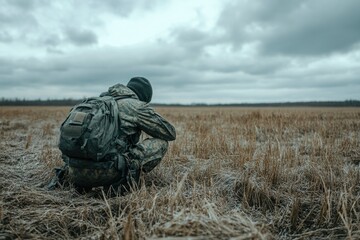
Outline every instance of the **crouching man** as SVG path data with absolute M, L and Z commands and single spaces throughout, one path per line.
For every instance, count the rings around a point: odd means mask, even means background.
M 165 119 L 153 110 L 149 105 L 152 98 L 152 86 L 146 78 L 140 77 L 133 77 L 127 85 L 117 84 L 113 86 L 106 92 L 97 97 L 84 102 L 74 107 L 62 125 L 59 147 L 63 154 L 64 167 L 56 170 L 56 176 L 48 186 L 50 190 L 62 184 L 65 178 L 77 188 L 88 190 L 94 187 L 102 186 L 117 189 L 121 187 L 129 187 L 133 183 L 138 184 L 141 172 L 149 172 L 159 164 L 168 149 L 168 141 L 173 141 L 176 137 L 175 128 Z M 150 137 L 140 142 L 142 131 Z

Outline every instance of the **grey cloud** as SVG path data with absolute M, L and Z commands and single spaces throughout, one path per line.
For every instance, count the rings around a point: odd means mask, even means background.
M 175 29 L 173 32 L 177 41 L 180 43 L 190 44 L 194 44 L 197 45 L 203 43 L 207 38 L 208 37 L 206 33 L 200 30 L 192 28 L 191 29 L 187 28 L 183 28 L 179 29 Z
M 22 28 L 37 27 L 38 23 L 36 19 L 31 12 L 41 1 L 29 1 L 13 0 L 15 1 L 9 0 L 0 0 L 0 6 L 1 4 L 0 13 L 0 25 L 2 28 L 7 27 L 15 27 L 19 26 Z M 46 5 L 46 3 L 43 4 Z
M 174 45 L 164 45 L 162 46 L 153 46 L 143 49 L 137 47 L 121 49 L 99 49 L 75 55 L 70 54 L 66 54 L 55 57 L 49 57 L 43 60 L 37 59 L 24 59 L 17 62 L 17 66 L 13 66 L 16 70 L 16 74 L 1 76 L 1 85 L 7 89 L 13 89 L 6 92 L 0 91 L 0 95 L 15 94 L 19 97 L 24 97 L 23 93 L 18 91 L 18 87 L 23 87 L 33 90 L 33 98 L 40 96 L 47 99 L 49 93 L 43 89 L 50 86 L 59 89 L 64 89 L 59 94 L 68 97 L 78 97 L 70 95 L 74 89 L 82 89 L 83 95 L 80 97 L 95 95 L 102 91 L 106 90 L 110 85 L 120 82 L 125 84 L 132 76 L 144 76 L 150 79 L 154 87 L 155 99 L 160 99 L 157 101 L 170 101 L 170 99 L 165 99 L 164 94 L 169 91 L 179 94 L 188 86 L 193 86 L 198 82 L 204 79 L 203 74 L 196 69 L 187 61 L 183 51 L 176 49 Z M 31 97 L 29 91 L 26 96 L 27 98 Z M 207 86 L 205 77 L 204 86 Z
M 77 28 L 69 27 L 65 27 L 62 31 L 56 32 L 50 32 L 43 36 L 39 36 L 32 45 L 39 47 L 43 47 L 45 46 L 48 52 L 57 54 L 62 53 L 61 47 L 65 45 L 83 46 L 94 45 L 98 43 L 98 37 L 93 31 L 79 27 Z
M 360 86 L 355 81 L 350 88 L 346 86 L 347 84 L 335 86 L 328 86 L 326 81 L 319 82 L 314 85 L 312 80 L 310 85 L 300 78 L 295 80 L 291 79 L 285 79 L 274 83 L 274 79 L 258 79 L 241 73 L 229 75 L 221 74 L 217 76 L 208 72 L 197 72 L 193 70 L 182 69 L 170 69 L 166 67 L 157 69 L 144 67 L 134 68 L 120 67 L 116 68 L 112 67 L 110 69 L 92 68 L 82 69 L 73 67 L 66 71 L 30 72 L 25 72 L 12 77 L 2 78 L 2 85 L 7 91 L 1 91 L 0 95 L 8 97 L 24 97 L 22 88 L 33 94 L 25 96 L 28 98 L 36 98 L 40 97 L 44 98 L 53 97 L 60 98 L 65 96 L 75 98 L 96 95 L 105 90 L 111 85 L 119 82 L 125 84 L 131 76 L 140 75 L 149 78 L 153 85 L 154 89 L 154 101 L 161 102 L 180 102 L 184 103 L 199 102 L 249 102 L 309 100 L 332 100 L 336 99 L 341 100 L 353 98 L 354 99 L 358 98 L 358 93 Z M 49 87 L 57 90 L 56 95 L 52 95 L 43 90 Z M 295 85 L 295 81 L 300 81 Z
M 0 26 L 1 30 L 0 35 L 0 41 L 9 43 L 10 42 L 30 42 L 38 32 L 40 26 L 38 21 L 32 12 L 41 1 L 26 1 L 14 0 L 16 1 L 8 0 L 0 0 Z M 44 2 L 44 7 L 46 4 Z
M 3 6 L 10 6 L 10 7 L 24 11 L 32 10 L 32 9 L 41 4 L 46 4 L 47 1 L 45 0 L 30 0 L 26 1 L 22 0 L 1 0 L 0 3 Z
M 195 28 L 181 27 L 177 27 L 171 30 L 171 36 L 175 44 L 176 45 L 187 52 L 188 57 L 196 58 L 200 56 L 203 52 L 204 47 L 205 47 L 213 42 L 212 38 L 209 34 L 205 32 Z
M 289 59 L 280 57 L 271 57 L 261 56 L 250 58 L 245 58 L 234 53 L 232 57 L 231 54 L 223 53 L 225 54 L 222 56 L 212 56 L 204 55 L 202 59 L 194 64 L 200 70 L 205 70 L 203 71 L 211 70 L 215 72 L 230 74 L 234 73 L 241 72 L 251 75 L 262 75 L 264 76 L 274 74 L 279 70 L 285 68 L 288 64 Z
M 58 34 L 54 33 L 49 33 L 48 35 L 43 37 L 39 42 L 41 45 L 43 44 L 50 47 L 55 47 L 61 45 L 61 44 L 63 41 L 62 37 Z
M 187 57 L 186 53 L 174 45 L 169 44 L 160 46 L 154 45 L 144 48 L 137 46 L 130 48 L 106 48 L 96 49 L 79 54 L 64 54 L 59 56 L 42 59 L 30 58 L 14 61 L 3 59 L 1 63 L 0 73 L 1 85 L 6 89 L 14 89 L 9 92 L 2 91 L 0 95 L 16 93 L 18 97 L 22 97 L 16 88 L 21 86 L 33 90 L 34 98 L 40 96 L 49 97 L 36 91 L 50 86 L 57 89 L 63 89 L 64 93 L 57 93 L 69 97 L 76 97 L 71 95 L 82 91 L 84 96 L 95 95 L 105 90 L 111 85 L 119 82 L 125 83 L 133 76 L 144 76 L 150 79 L 154 86 L 155 100 L 163 102 L 201 102 L 201 98 L 205 102 L 224 102 L 255 101 L 257 96 L 259 101 L 283 99 L 294 100 L 304 100 L 307 96 L 324 97 L 325 92 L 333 92 L 337 89 L 343 89 L 329 99 L 339 98 L 348 99 L 355 96 L 354 89 L 360 90 L 360 82 L 358 78 L 360 70 L 356 70 L 356 64 L 352 67 L 340 67 L 326 74 L 326 69 L 331 68 L 325 63 L 314 70 L 309 69 L 308 65 L 315 64 L 303 59 L 296 65 L 287 64 L 289 58 L 266 58 L 262 64 L 256 70 L 256 58 L 247 64 L 240 61 L 233 67 L 240 71 L 221 71 L 213 66 L 224 64 L 224 68 L 228 64 L 222 59 L 214 58 L 210 61 L 204 56 L 195 60 Z M 353 93 L 344 94 L 349 85 Z M 348 77 L 343 77 L 344 70 L 350 73 Z M 249 71 L 250 65 L 254 65 L 254 69 Z M 360 58 L 354 61 L 360 62 Z M 273 68 L 279 70 L 268 70 Z
M 1 33 L 0 31 L 0 42 L 5 42 L 3 43 L 11 42 L 13 41 L 13 37 L 6 31 L 2 31 Z
M 78 29 L 70 27 L 65 29 L 64 32 L 66 39 L 73 44 L 80 46 L 96 44 L 98 40 L 97 39 L 97 35 L 93 32 L 89 30 L 83 29 Z
M 135 1 L 121 0 L 107 0 L 99 2 L 100 1 L 93 0 L 95 1 L 90 1 L 90 6 L 95 7 L 93 8 L 104 10 L 102 11 L 110 12 L 116 15 L 127 16 L 131 13 L 134 6 Z
M 4 78 L 4 76 L 8 75 L 13 73 L 13 71 L 15 68 L 13 61 L 9 60 L 10 59 L 0 58 L 0 79 Z
M 25 40 L 36 46 L 43 46 L 49 54 L 36 58 L 23 57 L 13 58 L 11 56 L 0 58 L 0 97 L 54 98 L 69 97 L 75 98 L 96 95 L 118 82 L 125 83 L 133 76 L 144 76 L 150 79 L 154 87 L 154 102 L 179 102 L 183 103 L 202 102 L 214 103 L 225 102 L 250 102 L 358 99 L 360 88 L 360 45 L 354 47 L 358 33 L 354 29 L 358 21 L 352 8 L 356 8 L 358 4 L 351 0 L 339 2 L 311 1 L 235 1 L 223 10 L 216 27 L 206 30 L 183 26 L 177 26 L 171 30 L 171 39 L 161 39 L 157 42 L 134 45 L 124 48 L 94 47 L 62 51 L 62 45 L 86 46 L 97 43 L 98 39 L 92 24 L 85 20 L 95 8 L 98 14 L 107 13 L 119 15 L 124 18 L 140 7 L 144 9 L 148 3 L 152 7 L 157 6 L 157 1 L 106 1 L 102 2 L 93 0 L 85 5 L 81 0 L 72 2 L 74 6 L 83 4 L 78 13 L 82 15 L 73 22 L 65 21 L 57 24 L 47 32 L 37 24 L 37 18 L 30 14 L 18 21 L 14 16 L 20 16 L 40 7 L 39 3 L 19 5 L 13 4 L 14 11 L 12 15 L 0 10 L 0 18 L 5 20 L 0 27 L 0 41 L 19 40 L 21 29 L 28 29 L 27 20 L 34 21 L 35 35 L 28 35 Z M 347 35 L 342 38 L 330 36 L 334 31 Z M 319 16 L 318 12 L 322 3 L 326 11 Z M 54 9 L 51 4 L 44 9 Z M 245 48 L 252 43 L 254 47 Z M 350 48 L 353 53 L 345 51 Z
M 227 6 L 223 11 L 218 22 L 219 26 L 227 32 L 223 39 L 236 46 L 240 46 L 246 42 L 251 41 L 257 41 L 261 42 L 264 53 L 276 54 L 303 55 L 310 55 L 327 54 L 339 51 L 347 51 L 355 44 L 360 41 L 360 31 L 357 30 L 360 26 L 360 15 L 357 13 L 360 8 L 360 2 L 356 0 L 339 1 L 331 0 L 324 0 L 282 1 L 279 0 L 275 1 L 253 1 L 245 3 L 242 1 L 237 1 Z
M 360 15 L 358 12 L 360 5 L 360 1 L 318 1 L 314 2 L 310 1 L 304 5 L 304 9 L 288 17 L 287 24 L 280 25 L 279 30 L 270 35 L 264 46 L 265 51 L 272 53 L 307 54 L 325 54 L 338 51 L 348 51 L 352 46 L 360 41 L 360 31 L 358 31 L 360 24 Z
M 7 6 L 2 5 L 1 9 L 0 10 L 0 26 L 3 32 L 6 32 L 7 35 L 13 35 L 22 36 L 26 35 L 26 32 L 30 32 L 30 30 L 34 30 L 38 28 L 38 22 L 34 16 L 30 13 L 29 12 L 22 9 L 14 8 Z
M 221 44 L 221 39 L 215 34 L 211 34 L 211 32 L 202 30 L 192 27 L 182 26 L 184 27 L 179 27 L 173 28 L 171 32 L 171 36 L 170 44 L 174 44 L 176 47 L 176 49 L 181 49 L 186 55 L 187 59 L 192 59 L 192 63 L 196 65 L 197 61 L 204 57 L 209 57 L 205 51 L 206 47 L 212 46 L 216 46 L 217 44 Z
M 45 51 L 49 46 L 56 51 L 61 51 L 62 45 L 73 44 L 77 46 L 81 46 L 95 44 L 99 41 L 94 29 L 103 25 L 101 16 L 105 14 L 111 14 L 123 17 L 127 17 L 138 9 L 145 10 L 150 10 L 156 6 L 159 0 L 140 0 L 136 1 L 124 0 L 106 0 L 102 1 L 92 0 L 84 2 L 80 0 L 68 1 L 59 1 L 61 2 L 42 0 L 0 0 L 0 42 L 9 42 L 18 43 L 32 47 L 44 47 Z M 53 18 L 52 16 L 47 24 L 46 14 L 54 12 Z
M 50 47 L 52 46 L 46 48 L 46 52 L 50 54 L 53 54 L 60 55 L 65 53 L 63 51 L 56 48 L 57 47 Z
M 140 0 L 136 1 L 132 0 L 104 0 L 102 1 L 92 0 L 88 2 L 91 9 L 96 8 L 98 11 L 111 13 L 115 15 L 119 15 L 125 17 L 129 16 L 137 7 L 144 9 L 150 10 L 158 4 L 159 0 Z M 79 4 L 83 4 L 83 1 L 79 0 Z
M 49 57 L 42 60 L 34 58 L 21 59 L 14 65 L 8 60 L 3 60 L 3 65 L 7 64 L 5 68 L 9 72 L 18 72 L 7 76 L 1 75 L 1 81 L 2 85 L 7 78 L 9 84 L 15 85 L 23 81 L 23 79 L 27 79 L 27 85 L 37 86 L 45 85 L 62 85 L 81 86 L 85 84 L 89 84 L 97 86 L 109 85 L 121 81 L 126 80 L 135 75 L 140 75 L 147 76 L 151 79 L 168 81 L 167 76 L 171 76 L 176 71 L 173 66 L 168 66 L 164 64 L 181 58 L 181 52 L 171 54 L 164 54 L 170 49 L 167 48 L 157 55 L 151 54 L 159 51 L 160 47 L 149 50 L 123 49 L 106 49 L 96 50 L 78 55 L 66 54 L 54 57 Z
M 291 1 L 293 0 L 284 1 L 280 0 L 268 1 L 252 0 L 254 1 L 230 1 L 222 10 L 218 20 L 218 26 L 226 32 L 223 40 L 230 41 L 233 45 L 237 47 L 249 41 L 253 41 L 254 37 L 254 31 L 267 31 L 275 26 L 272 24 L 282 20 L 280 19 L 292 12 L 295 7 L 295 10 L 302 1 Z

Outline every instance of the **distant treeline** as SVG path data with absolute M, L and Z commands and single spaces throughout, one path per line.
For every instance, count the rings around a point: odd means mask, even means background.
M 241 103 L 219 104 L 206 104 L 202 103 L 186 104 L 173 104 L 153 103 L 152 106 L 157 106 L 180 107 L 190 106 L 207 107 L 220 106 L 231 107 L 360 107 L 360 100 L 346 100 L 344 101 L 318 101 L 296 102 L 287 102 L 265 103 Z M 0 98 L 0 106 L 72 106 L 81 102 L 84 99 L 53 99 L 43 100 L 39 99 L 35 100 L 17 99 L 12 99 Z
M 320 101 L 288 102 L 283 102 L 261 103 L 241 103 L 219 104 L 199 104 L 183 105 L 186 106 L 215 106 L 236 107 L 360 107 L 360 101 L 358 100 L 346 100 L 344 101 Z M 182 106 L 180 105 L 174 105 L 170 104 L 169 106 Z M 161 104 L 159 105 L 167 106 L 167 104 Z
M 0 106 L 71 106 L 81 102 L 83 100 L 75 99 L 53 99 L 43 100 L 39 99 L 35 100 L 19 99 L 15 98 L 16 99 L 11 99 L 1 98 L 0 101 Z

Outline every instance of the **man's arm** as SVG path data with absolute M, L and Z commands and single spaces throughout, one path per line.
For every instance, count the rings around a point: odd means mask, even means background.
M 176 132 L 174 126 L 172 125 L 165 119 L 157 113 L 150 107 L 147 104 L 138 109 L 138 114 L 137 118 L 138 118 L 137 126 L 146 133 L 153 137 L 162 139 L 168 141 L 172 141 L 176 139 Z

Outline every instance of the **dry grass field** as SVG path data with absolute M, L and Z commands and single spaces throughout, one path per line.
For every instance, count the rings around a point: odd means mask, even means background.
M 59 128 L 69 109 L 57 107 L 1 107 L 0 115 L 0 239 L 161 239 L 360 239 L 360 108 L 354 108 L 209 108 L 157 108 L 159 112 L 176 126 L 177 140 L 171 143 L 168 153 L 160 165 L 150 173 L 143 176 L 143 184 L 140 189 L 122 196 L 110 197 L 100 188 L 84 195 L 78 194 L 71 186 L 47 192 L 45 185 L 53 175 L 52 168 L 62 165 L 61 155 L 57 147 Z

